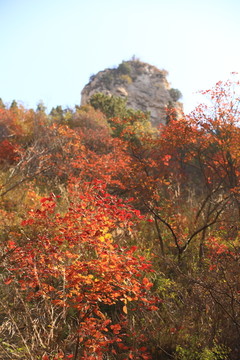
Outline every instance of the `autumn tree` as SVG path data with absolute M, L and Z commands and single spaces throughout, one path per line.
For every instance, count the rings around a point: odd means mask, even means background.
M 215 89 L 210 92 L 214 104 L 213 108 L 201 106 L 194 112 L 187 117 L 177 120 L 173 120 L 160 130 L 159 136 L 143 134 L 141 141 L 136 147 L 132 142 L 129 146 L 132 159 L 131 172 L 129 178 L 129 188 L 133 189 L 135 200 L 141 208 L 151 213 L 156 222 L 157 230 L 161 246 L 161 252 L 164 253 L 164 245 L 169 246 L 169 239 L 180 258 L 194 240 L 200 242 L 199 249 L 199 257 L 201 258 L 204 252 L 203 245 L 207 230 L 215 227 L 219 228 L 229 220 L 229 213 L 232 212 L 230 225 L 233 230 L 239 218 L 239 201 L 238 197 L 239 171 L 238 155 L 239 151 L 239 115 L 237 106 L 238 99 L 233 100 L 231 90 L 231 83 L 227 82 L 226 84 L 219 83 Z M 164 242 L 160 229 L 164 229 L 164 233 L 168 240 Z
M 209 337 L 209 349 L 214 347 L 214 338 L 233 349 L 239 343 L 239 324 L 237 320 L 239 310 L 238 281 L 231 281 L 237 268 L 239 243 L 239 138 L 239 82 L 218 82 L 215 88 L 203 93 L 211 98 L 212 105 L 201 105 L 193 113 L 181 119 L 171 119 L 168 125 L 161 128 L 158 135 L 149 136 L 143 134 L 137 146 L 128 141 L 128 148 L 131 155 L 130 171 L 124 183 L 132 197 L 135 206 L 153 217 L 150 230 L 137 240 L 143 244 L 148 237 L 148 247 L 157 246 L 156 252 L 162 260 L 158 262 L 159 272 L 156 281 L 160 281 L 162 272 L 174 279 L 172 285 L 175 289 L 176 302 L 166 298 L 166 307 L 175 313 L 175 318 L 167 317 L 166 323 L 171 322 L 174 336 L 180 341 L 181 336 L 187 336 L 181 329 L 186 326 L 188 335 L 189 323 L 194 319 L 197 341 L 194 345 L 197 353 L 204 351 L 196 344 L 202 336 Z M 165 341 L 158 339 L 159 346 L 172 355 L 174 345 L 169 345 L 169 338 Z M 204 328 L 205 336 L 200 330 L 200 323 L 204 324 L 211 312 L 214 325 Z M 197 309 L 200 304 L 204 304 L 200 314 Z M 157 291 L 161 297 L 162 293 L 161 287 Z M 229 338 L 227 334 L 234 334 L 234 328 L 237 332 Z M 168 331 L 163 323 L 165 333 Z M 177 302 L 180 296 L 181 305 Z M 190 308 L 187 304 L 192 304 Z
M 28 216 L 23 220 L 18 232 L 11 233 L 8 240 L 2 248 L 4 281 L 0 305 L 1 312 L 7 315 L 3 323 L 1 334 L 3 354 L 11 352 L 15 357 L 19 356 L 26 359 L 34 359 L 38 357 L 46 359 L 61 358 L 60 354 L 63 353 L 66 359 L 71 357 L 77 359 L 103 359 L 106 352 L 113 358 L 118 352 L 137 359 L 148 358 L 144 344 L 144 334 L 129 344 L 127 336 L 135 337 L 128 332 L 133 310 L 145 307 L 150 311 L 155 308 L 154 303 L 147 294 L 152 285 L 144 273 L 149 273 L 151 264 L 135 254 L 136 247 L 130 248 L 114 240 L 114 234 L 118 228 L 126 228 L 131 231 L 132 221 L 137 221 L 138 213 L 125 204 L 121 200 L 106 193 L 104 184 L 100 182 L 86 183 L 79 184 L 76 180 L 69 186 L 69 203 L 68 207 L 53 195 L 40 199 L 41 205 L 30 212 Z M 8 339 L 13 328 L 15 333 L 12 343 Z M 21 348 L 15 345 L 21 343 Z M 8 341 L 8 346 L 3 342 Z
M 202 93 L 209 97 L 210 103 L 198 107 L 189 115 L 176 119 L 170 112 L 168 125 L 153 130 L 144 113 L 130 112 L 109 114 L 90 105 L 63 110 L 59 107 L 48 116 L 44 110 L 27 110 L 19 105 L 13 109 L 0 108 L 0 117 L 2 154 L 0 164 L 1 195 L 0 222 L 1 244 L 0 348 L 1 358 L 54 360 L 65 359 L 153 359 L 238 360 L 240 327 L 239 320 L 239 173 L 239 83 L 227 81 L 217 83 L 215 88 Z M 9 141 L 11 150 L 2 141 Z M 104 97 L 104 107 L 110 100 Z

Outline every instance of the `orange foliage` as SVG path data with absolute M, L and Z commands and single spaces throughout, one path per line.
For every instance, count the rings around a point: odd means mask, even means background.
M 138 303 L 142 306 L 147 306 L 146 294 L 152 285 L 146 277 L 142 278 L 142 273 L 150 270 L 150 264 L 142 258 L 138 258 L 134 253 L 134 249 L 127 249 L 114 242 L 112 231 L 119 227 L 129 228 L 133 220 L 137 221 L 136 211 L 126 205 L 119 199 L 105 192 L 105 185 L 98 181 L 93 183 L 69 184 L 69 195 L 70 207 L 63 213 L 58 213 L 57 198 L 52 195 L 41 199 L 41 206 L 35 211 L 30 211 L 28 216 L 22 223 L 22 227 L 27 240 L 18 236 L 13 237 L 8 244 L 7 251 L 14 250 L 9 261 L 8 267 L 11 275 L 5 280 L 5 284 L 10 284 L 13 280 L 18 282 L 20 290 L 28 301 L 48 301 L 67 312 L 75 308 L 77 326 L 76 331 L 81 346 L 84 350 L 80 359 L 90 359 L 93 353 L 96 359 L 103 359 L 103 353 L 115 344 L 124 343 L 125 331 L 127 316 L 126 305 L 130 302 Z M 113 307 L 118 305 L 120 309 L 119 321 L 116 323 L 104 313 L 104 307 Z M 129 348 L 130 352 L 135 352 L 135 359 L 138 359 L 138 349 Z M 144 296 L 144 302 L 140 301 Z
M 106 352 L 117 358 L 119 354 L 127 359 L 150 359 L 144 334 L 134 328 L 134 312 L 144 311 L 148 313 L 161 310 L 155 305 L 160 303 L 160 290 L 155 290 L 151 278 L 152 267 L 149 261 L 142 257 L 136 243 L 142 235 L 134 237 L 136 229 L 141 227 L 141 220 L 148 218 L 150 231 L 140 245 L 149 256 L 151 247 L 157 237 L 162 262 L 167 258 L 164 266 L 177 259 L 177 274 L 185 276 L 184 271 L 194 272 L 198 266 L 188 258 L 184 269 L 183 262 L 185 252 L 192 252 L 201 269 L 203 263 L 217 276 L 222 271 L 225 277 L 227 270 L 235 272 L 232 260 L 238 260 L 236 240 L 238 236 L 239 206 L 240 154 L 239 101 L 230 90 L 231 84 L 219 82 L 214 90 L 205 92 L 213 102 L 213 107 L 202 105 L 189 115 L 180 119 L 172 118 L 167 125 L 155 131 L 146 131 L 144 118 L 139 115 L 123 119 L 117 118 L 111 119 L 111 131 L 104 115 L 88 107 L 76 110 L 71 118 L 65 118 L 63 113 L 54 115 L 56 122 L 47 125 L 47 115 L 18 108 L 13 110 L 0 109 L 0 164 L 9 165 L 11 183 L 2 185 L 2 197 L 25 182 L 31 182 L 31 207 L 17 215 L 21 226 L 10 226 L 13 214 L 5 201 L 1 216 L 1 226 L 8 229 L 0 246 L 3 263 L 3 290 L 11 289 L 26 315 L 22 317 L 23 329 L 28 326 L 33 332 L 33 344 L 28 336 L 24 344 L 25 348 L 30 342 L 35 357 L 44 360 L 74 359 L 85 360 L 90 359 L 103 360 Z M 234 282 L 228 281 L 229 290 L 221 278 L 216 286 L 217 299 L 222 285 L 226 287 L 219 302 L 227 307 L 228 303 L 224 296 L 232 291 L 230 297 L 233 304 L 238 297 Z M 37 332 L 35 325 L 41 315 L 32 314 L 32 308 L 43 313 L 45 322 Z M 179 324 L 168 324 L 172 336 L 178 334 Z M 170 302 L 170 319 L 174 322 L 172 312 L 175 299 L 172 295 Z M 52 193 L 38 201 L 40 192 L 44 193 L 45 189 Z M 15 310 L 15 305 L 9 300 L 10 312 Z M 151 296 L 151 291 L 157 293 L 156 299 Z M 180 289 L 181 297 L 186 293 Z M 237 310 L 231 318 L 236 318 Z M 116 233 L 125 233 L 122 237 Z M 157 267 L 162 265 L 159 260 Z

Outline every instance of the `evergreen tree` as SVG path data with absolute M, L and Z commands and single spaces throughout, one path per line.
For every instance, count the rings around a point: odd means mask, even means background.
M 18 108 L 18 104 L 17 104 L 16 100 L 13 100 L 11 104 L 10 109 L 13 110 Z
M 36 110 L 37 112 L 41 112 L 45 113 L 46 109 L 46 107 L 43 102 L 44 101 L 40 101 L 37 105 L 37 109 Z
M 2 98 L 0 98 L 0 109 L 4 109 L 6 107 L 2 100 Z

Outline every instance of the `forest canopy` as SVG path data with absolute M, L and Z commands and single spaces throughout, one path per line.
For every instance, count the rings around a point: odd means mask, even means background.
M 126 102 L 99 94 L 92 98 L 89 105 L 67 109 L 57 106 L 48 115 L 43 103 L 36 110 L 26 109 L 14 101 L 9 108 L 0 100 L 0 227 L 1 234 L 0 253 L 1 260 L 0 285 L 0 359 L 25 360 L 129 360 L 166 359 L 189 360 L 238 360 L 240 352 L 240 249 L 239 228 L 240 206 L 239 190 L 240 168 L 240 100 L 239 83 L 234 80 L 217 83 L 213 89 L 202 92 L 209 100 L 208 105 L 201 104 L 190 114 L 176 119 L 173 112 L 168 114 L 169 122 L 157 128 L 152 127 L 148 114 L 126 108 Z

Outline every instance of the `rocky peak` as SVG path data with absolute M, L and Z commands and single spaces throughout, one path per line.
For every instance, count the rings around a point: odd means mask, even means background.
M 151 121 L 154 126 L 166 122 L 166 108 L 168 107 L 176 108 L 180 112 L 182 109 L 182 105 L 177 101 L 181 96 L 180 90 L 172 89 L 166 78 L 168 74 L 166 70 L 160 70 L 154 66 L 137 60 L 131 60 L 129 61 L 123 61 L 117 68 L 111 69 L 106 69 L 97 73 L 96 75 L 91 76 L 90 81 L 83 89 L 81 93 L 81 105 L 87 104 L 92 95 L 99 92 L 109 95 L 113 95 L 123 97 L 127 97 L 127 106 L 136 110 L 140 110 L 146 112 L 150 112 L 151 116 Z

